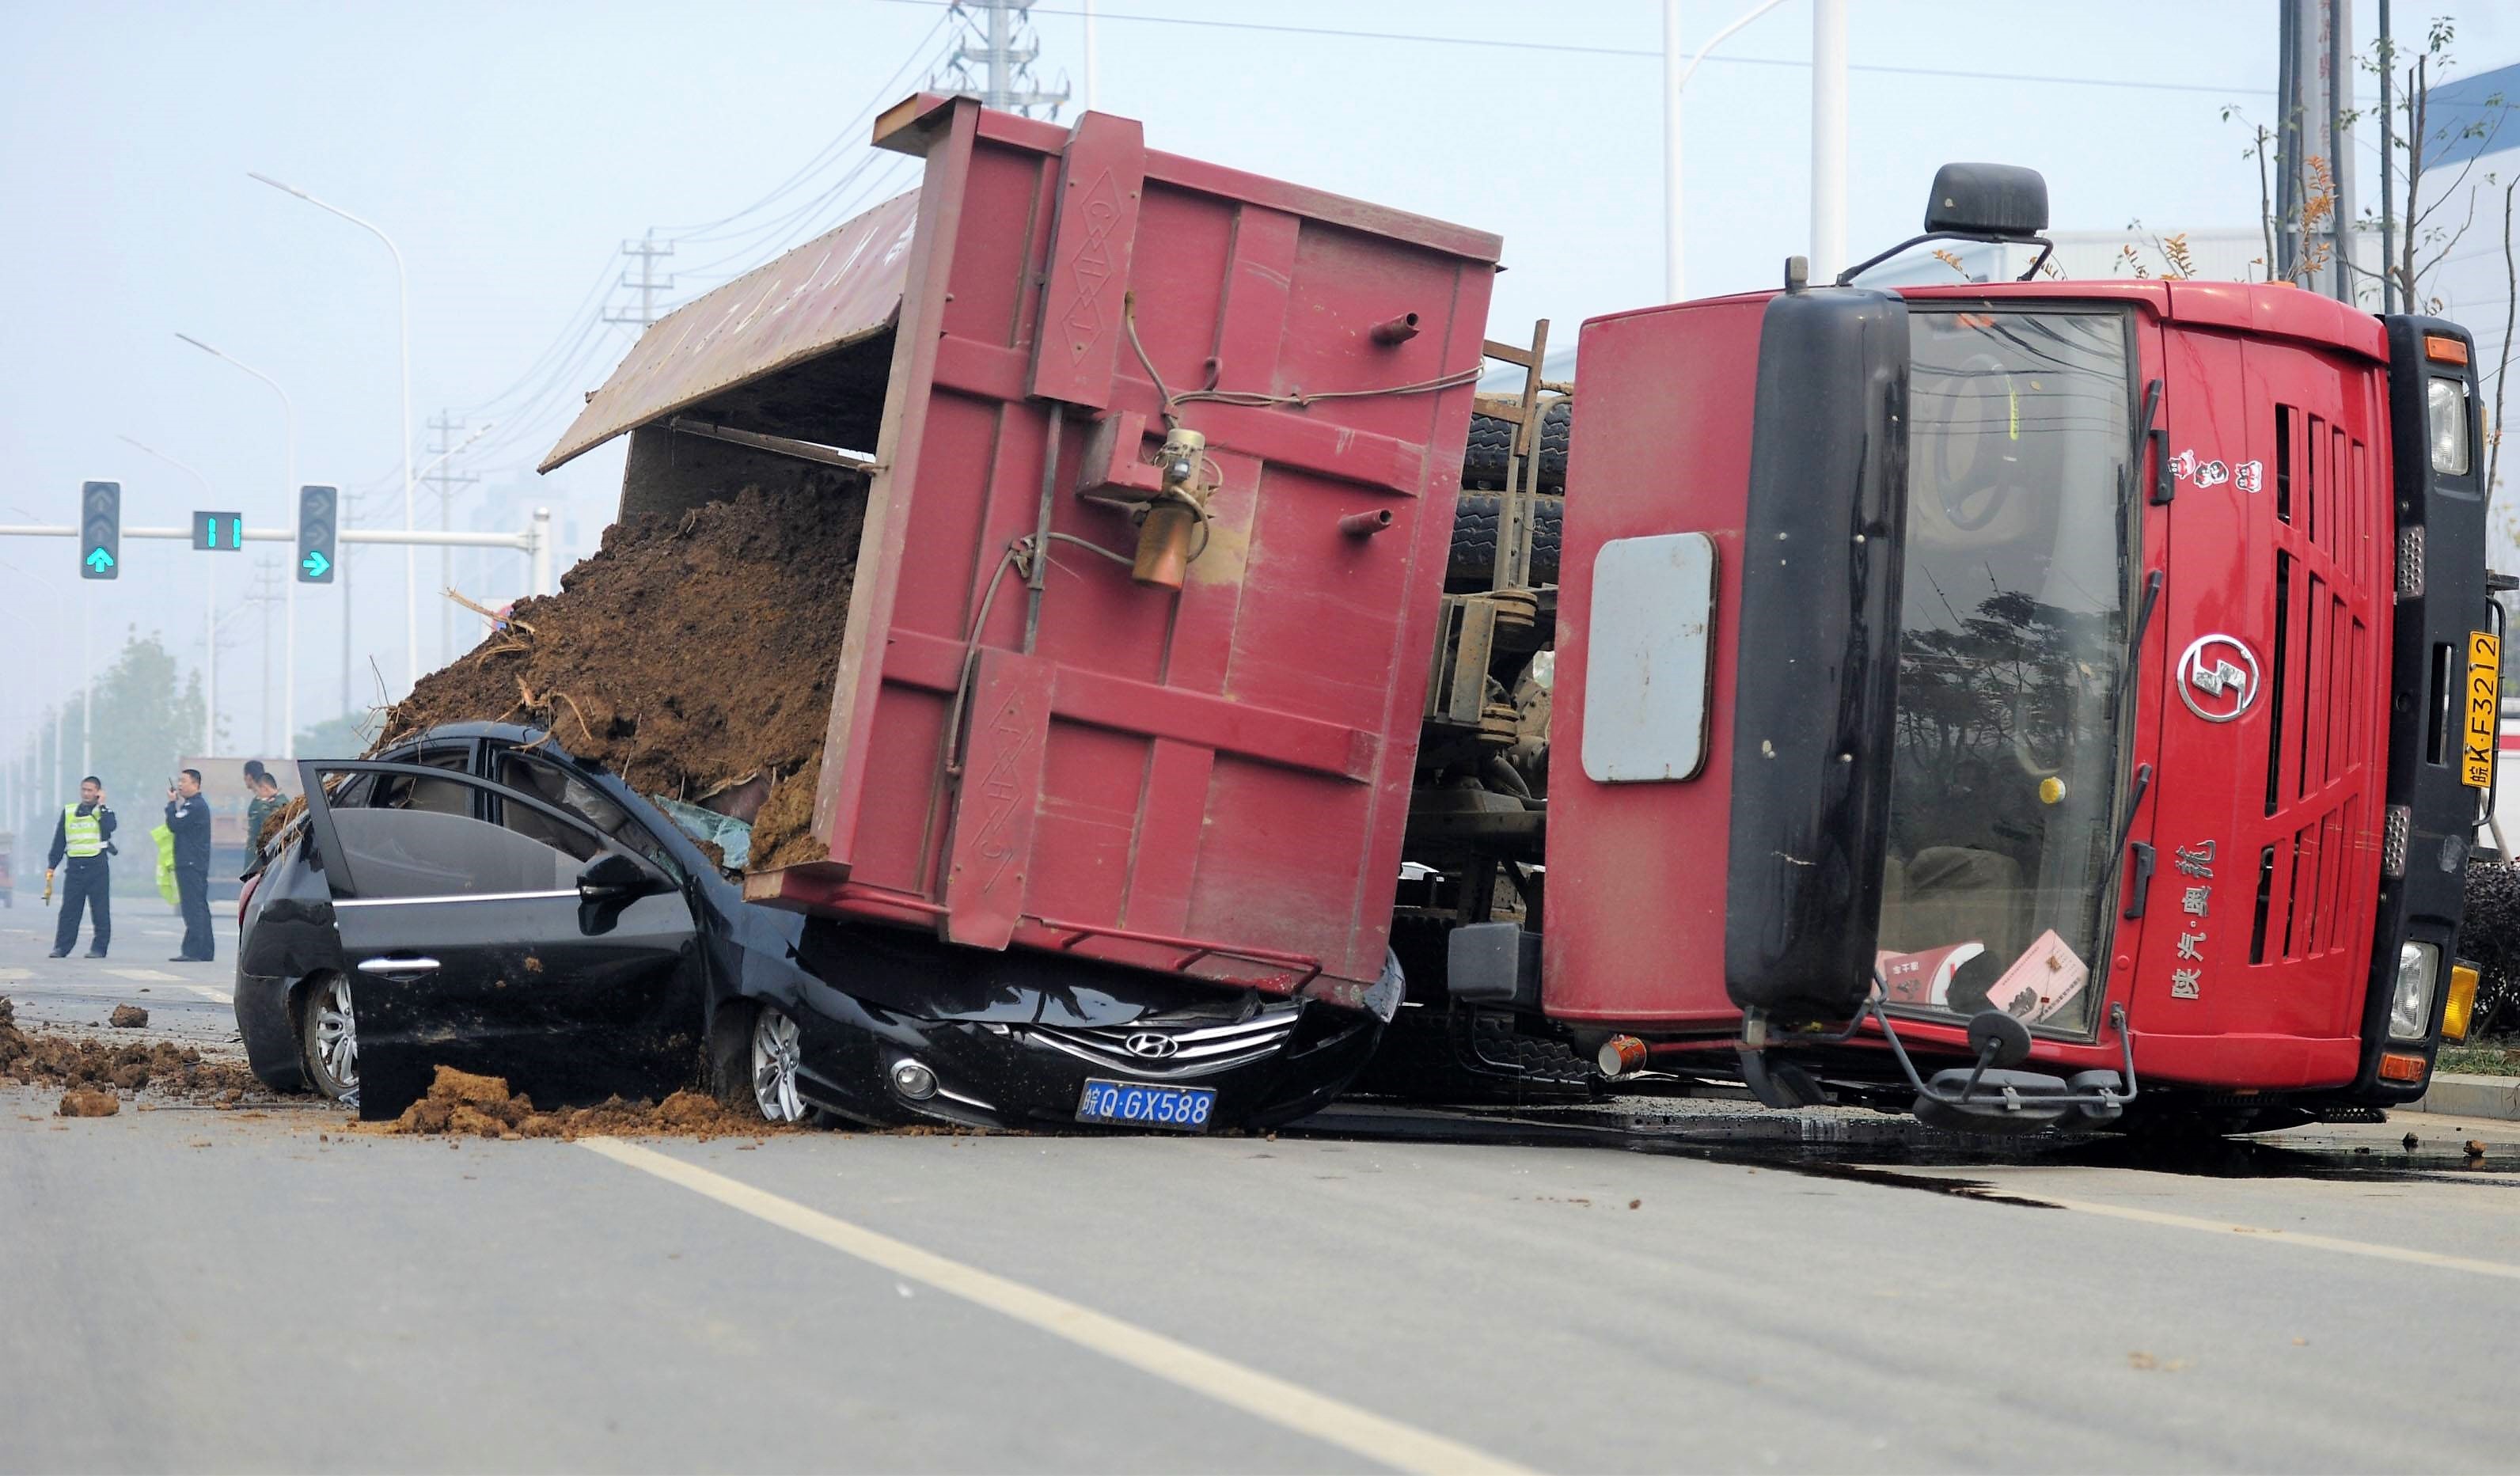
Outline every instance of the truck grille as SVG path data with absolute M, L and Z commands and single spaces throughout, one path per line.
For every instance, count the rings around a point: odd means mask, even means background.
M 1193 1078 L 1222 1072 L 1273 1056 L 1284 1049 L 1296 1025 L 1302 1006 L 1292 1003 L 1268 1006 L 1247 1020 L 1222 1024 L 1211 1021 L 1140 1021 L 1121 1026 L 1077 1028 L 1031 1025 L 1016 1031 L 1028 1044 L 1076 1056 L 1099 1068 L 1136 1079 L 1165 1081 Z

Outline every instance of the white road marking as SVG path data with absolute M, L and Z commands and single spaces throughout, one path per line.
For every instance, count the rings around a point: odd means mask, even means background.
M 234 1004 L 234 998 L 230 992 L 203 985 L 186 984 L 181 987 L 195 995 L 219 1004 Z
M 1395 1469 L 1414 1472 L 1520 1472 L 1525 1467 L 1326 1396 L 991 1273 L 972 1268 L 661 1153 L 615 1139 L 589 1138 L 578 1145 L 888 1271 L 1020 1321 L 1187 1390 Z
M 2477 1259 L 2294 1230 L 2211 1220 L 2136 1207 L 2054 1197 L 2034 1188 L 2003 1188 L 2004 1193 L 2074 1212 L 2229 1236 L 2243 1236 L 2263 1243 L 2287 1245 L 2520 1280 L 2520 1265 Z
M 102 971 L 123 979 L 144 982 L 175 982 L 178 976 L 152 969 L 108 968 Z
M 32 970 L 13 967 L 0 967 L 0 982 L 12 982 L 31 979 L 34 975 Z

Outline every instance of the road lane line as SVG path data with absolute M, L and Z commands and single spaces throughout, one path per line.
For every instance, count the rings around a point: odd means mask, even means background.
M 2139 1223 L 2246 1238 L 2264 1243 L 2282 1244 L 2520 1280 L 2520 1265 L 2490 1261 L 2300 1231 L 2211 1220 L 2136 1207 L 2054 1197 L 2037 1189 L 2005 1186 L 2003 1193 L 2065 1210 Z
M 17 982 L 34 978 L 33 970 L 15 967 L 0 967 L 0 982 Z
M 178 976 L 158 970 L 142 968 L 109 968 L 101 971 L 123 979 L 141 982 L 175 982 Z
M 1178 1386 L 1397 1470 L 1416 1472 L 1520 1472 L 1526 1468 L 1454 1441 L 1379 1415 L 1055 1296 L 832 1217 L 733 1179 L 617 1139 L 588 1138 L 578 1145 L 892 1273 L 1030 1325 Z
M 234 1004 L 233 993 L 208 986 L 189 983 L 180 987 L 195 995 L 218 1004 Z

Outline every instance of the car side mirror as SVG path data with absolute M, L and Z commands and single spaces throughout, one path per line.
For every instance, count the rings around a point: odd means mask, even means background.
M 577 891 L 585 903 L 626 902 L 654 890 L 653 880 L 644 868 L 628 856 L 615 852 L 608 852 L 589 865 L 577 879 Z
M 624 909 L 634 901 L 663 889 L 661 883 L 640 864 L 625 855 L 610 851 L 590 864 L 580 874 L 577 885 L 579 897 L 578 919 L 582 932 L 596 936 L 610 930 Z

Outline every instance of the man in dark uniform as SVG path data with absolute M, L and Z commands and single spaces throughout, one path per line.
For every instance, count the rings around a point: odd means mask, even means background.
M 50 958 L 66 958 L 76 940 L 83 903 L 93 920 L 90 958 L 107 958 L 112 931 L 110 864 L 116 819 L 106 805 L 100 780 L 91 775 L 81 781 L 79 802 L 66 808 L 57 825 L 47 858 L 47 876 L 67 863 L 63 906 Z
M 215 957 L 207 895 L 207 873 L 210 857 L 210 815 L 202 793 L 202 776 L 198 770 L 184 769 L 169 791 L 164 820 L 173 836 L 174 868 L 185 930 L 181 951 L 169 962 L 211 962 Z

